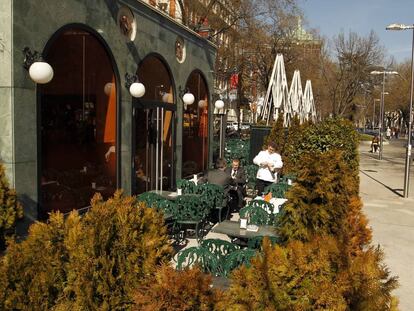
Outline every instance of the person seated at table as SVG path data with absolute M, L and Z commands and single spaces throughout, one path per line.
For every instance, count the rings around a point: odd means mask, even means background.
M 256 188 L 258 191 L 258 195 L 262 195 L 265 187 L 277 182 L 277 173 L 279 169 L 283 167 L 282 157 L 276 152 L 276 144 L 273 142 L 269 142 L 267 145 L 267 149 L 259 152 L 260 153 L 253 158 L 253 163 L 259 166 L 259 168 L 256 177 Z
M 228 191 L 229 187 L 233 182 L 231 178 L 227 172 L 226 171 L 227 166 L 226 161 L 222 158 L 218 158 L 216 161 L 215 165 L 215 169 L 212 169 L 208 170 L 200 180 L 199 183 L 203 183 L 210 182 L 208 183 L 219 185 L 223 187 L 226 192 Z
M 236 196 L 237 200 L 237 208 L 240 209 L 243 207 L 245 192 L 246 175 L 243 167 L 241 167 L 239 159 L 236 158 L 232 160 L 232 167 L 229 167 L 225 169 L 226 173 L 230 176 L 232 180 L 232 184 L 230 192 L 234 192 Z

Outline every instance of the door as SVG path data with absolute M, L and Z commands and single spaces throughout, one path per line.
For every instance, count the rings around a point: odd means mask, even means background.
M 134 106 L 134 121 L 135 125 L 134 138 L 135 151 L 134 162 L 134 171 L 135 193 L 138 194 L 152 190 L 170 190 L 174 187 L 175 167 L 174 162 L 175 156 L 174 147 L 175 143 L 174 134 L 175 127 L 174 125 L 175 115 L 174 106 L 160 103 L 143 104 L 141 103 Z

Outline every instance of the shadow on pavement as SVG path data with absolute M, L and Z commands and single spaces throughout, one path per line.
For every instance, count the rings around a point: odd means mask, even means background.
M 394 189 L 390 187 L 378 180 L 368 174 L 362 170 L 360 170 L 360 173 L 364 174 L 364 175 L 378 183 L 385 187 L 387 189 L 399 196 L 402 197 L 403 197 L 403 194 L 399 193 L 404 190 L 402 189 Z

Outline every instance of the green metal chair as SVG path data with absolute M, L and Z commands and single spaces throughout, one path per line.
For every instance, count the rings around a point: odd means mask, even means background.
M 226 256 L 235 251 L 239 249 L 239 246 L 227 241 L 219 239 L 208 239 L 201 241 L 200 246 L 206 249 L 215 256 L 218 261 L 220 264 L 224 264 Z
M 246 175 L 247 175 L 246 192 L 248 196 L 253 197 L 256 195 L 255 187 L 256 185 L 256 180 L 257 172 L 259 168 L 257 165 L 251 164 L 253 165 L 248 165 L 244 167 Z
M 264 190 L 265 194 L 268 194 L 270 192 L 272 193 L 272 197 L 277 198 L 285 198 L 286 193 L 289 189 L 291 187 L 290 185 L 286 183 L 279 182 L 277 183 L 273 183 L 265 188 Z
M 227 204 L 228 200 L 225 194 L 223 186 L 207 183 L 197 186 L 196 193 L 201 195 L 200 197 L 204 204 L 208 205 L 210 209 L 210 214 L 217 209 L 219 222 L 223 221 L 222 220 L 222 213 L 223 209 L 227 209 L 226 218 L 228 217 L 229 209 Z
M 262 225 L 272 225 L 274 217 L 273 212 L 273 205 L 263 200 L 251 200 L 245 207 L 241 209 L 239 213 L 241 218 L 247 218 L 249 223 L 249 224 Z
M 156 202 L 156 206 L 158 210 L 162 211 L 165 214 L 163 215 L 168 215 L 172 216 L 174 212 L 174 211 L 177 207 L 176 208 L 176 204 L 173 200 L 169 200 L 164 198 L 163 200 L 160 200 Z
M 185 179 L 178 179 L 176 183 L 177 183 L 177 187 L 178 189 L 182 189 L 182 194 L 195 194 L 196 192 L 197 186 L 193 181 Z
M 223 275 L 223 270 L 216 257 L 207 248 L 201 247 L 190 247 L 181 251 L 177 255 L 177 267 L 176 265 L 177 270 L 182 270 L 193 266 L 198 265 L 203 272 L 212 274 L 213 275 Z
M 195 226 L 195 234 L 198 241 L 200 241 L 204 235 L 204 230 L 203 226 L 209 213 L 209 206 L 203 203 L 200 197 L 196 195 L 182 195 L 177 197 L 175 201 L 176 204 L 174 209 L 172 211 L 172 216 L 174 220 L 175 227 L 181 231 L 184 231 L 184 239 L 186 234 L 187 228 L 185 227 L 191 226 Z
M 296 180 L 297 177 L 296 174 L 290 173 L 286 174 L 285 174 L 280 177 L 279 182 L 286 184 L 288 184 L 288 185 L 292 183 Z
M 224 275 L 228 276 L 231 272 L 233 270 L 238 267 L 242 265 L 247 265 L 245 266 L 250 267 L 251 259 L 255 256 L 257 252 L 255 249 L 245 248 L 244 249 L 240 249 L 236 250 L 235 251 L 228 254 L 225 259 L 225 263 L 223 267 L 223 271 Z
M 163 197 L 155 193 L 151 192 L 145 192 L 139 195 L 138 194 L 137 200 L 145 203 L 149 207 L 154 208 L 156 207 L 158 202 L 161 201 L 165 200 Z

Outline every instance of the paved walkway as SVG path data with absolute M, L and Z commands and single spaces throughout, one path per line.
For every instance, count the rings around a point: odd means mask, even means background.
M 391 140 L 389 144 L 384 145 L 383 160 L 378 160 L 378 156 L 369 152 L 369 144 L 360 144 L 360 194 L 364 203 L 363 209 L 373 230 L 373 243 L 381 245 L 385 252 L 385 261 L 392 274 L 399 276 L 400 288 L 395 291 L 400 300 L 400 310 L 405 311 L 414 310 L 414 237 L 414 166 L 412 162 L 410 177 L 411 184 L 409 198 L 403 199 L 405 156 L 404 140 Z

